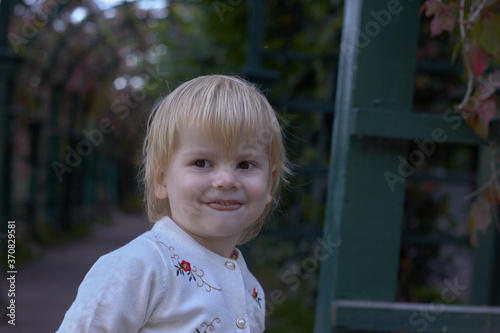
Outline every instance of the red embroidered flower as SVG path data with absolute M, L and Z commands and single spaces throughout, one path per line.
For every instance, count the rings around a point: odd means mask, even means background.
M 191 268 L 190 263 L 183 260 L 180 265 L 181 265 L 181 268 L 186 272 L 192 271 L 191 270 Z
M 258 293 L 254 287 L 252 295 L 254 299 L 256 299 L 258 295 Z

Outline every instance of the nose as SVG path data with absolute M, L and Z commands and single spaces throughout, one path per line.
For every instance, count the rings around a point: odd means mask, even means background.
M 238 189 L 241 185 L 236 174 L 236 170 L 230 167 L 222 167 L 215 172 L 212 182 L 212 187 L 219 189 Z

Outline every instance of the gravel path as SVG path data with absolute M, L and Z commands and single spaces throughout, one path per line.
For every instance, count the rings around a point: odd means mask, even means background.
M 25 263 L 18 268 L 16 276 L 16 317 L 15 326 L 8 324 L 4 308 L 0 311 L 3 315 L 0 321 L 0 333 L 54 333 L 58 328 L 66 311 L 74 300 L 78 287 L 88 270 L 99 257 L 127 243 L 151 227 L 144 216 L 139 214 L 131 215 L 116 213 L 110 226 L 98 226 L 91 236 L 60 248 L 50 249 L 41 259 Z M 6 305 L 8 288 L 7 277 L 4 272 L 0 284 L 0 297 L 2 306 Z

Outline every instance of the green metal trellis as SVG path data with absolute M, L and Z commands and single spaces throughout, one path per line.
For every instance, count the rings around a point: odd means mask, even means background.
M 75 94 L 74 98 L 66 98 L 65 82 L 50 79 L 56 63 L 57 64 L 60 48 L 66 47 L 81 29 L 77 26 L 70 25 L 63 36 L 57 39 L 57 44 L 47 56 L 39 74 L 42 85 L 52 81 L 51 89 L 39 89 L 46 100 L 46 106 L 41 102 L 31 110 L 16 108 L 11 104 L 14 77 L 19 66 L 25 60 L 19 55 L 24 51 L 19 49 L 19 45 L 11 45 L 13 35 L 8 38 L 9 19 L 14 15 L 13 10 L 16 0 L 1 0 L 0 5 L 0 204 L 0 212 L 2 231 L 6 230 L 7 221 L 17 219 L 23 231 L 19 238 L 33 238 L 39 241 L 48 241 L 62 229 L 71 230 L 79 223 L 102 213 L 104 209 L 95 209 L 100 206 L 114 207 L 117 205 L 118 167 L 115 151 L 108 148 L 113 142 L 107 139 L 104 145 L 92 147 L 93 155 L 83 159 L 82 165 L 76 168 L 66 168 L 59 175 L 54 167 L 54 163 L 66 164 L 68 149 L 77 149 L 79 143 L 86 139 L 78 128 L 82 124 L 86 126 L 97 126 L 84 118 L 88 116 L 89 102 L 86 95 Z M 20 30 L 12 33 L 21 35 L 16 38 L 25 42 L 27 48 L 36 48 L 42 42 L 43 29 L 32 31 L 23 26 Z M 97 36 L 90 46 L 91 51 L 101 46 L 117 57 L 116 38 L 110 33 Z M 25 159 L 12 149 L 19 131 L 28 137 L 29 156 Z M 50 8 L 50 14 L 45 18 L 50 21 L 75 4 L 58 3 Z M 68 71 L 70 75 L 85 62 L 85 54 L 81 53 L 69 59 Z M 114 60 L 103 65 L 104 70 L 94 79 L 99 82 L 120 64 Z M 15 162 L 26 165 L 27 181 L 20 181 L 19 170 L 14 169 Z M 60 111 L 71 102 L 75 106 L 65 113 Z M 60 120 L 67 115 L 68 125 L 63 128 Z M 17 183 L 25 183 L 27 188 L 13 187 Z M 98 14 L 87 15 L 87 20 L 95 19 Z M 22 35 L 30 30 L 29 36 Z M 13 133 L 15 127 L 17 132 Z
M 451 332 L 500 332 L 500 308 L 491 306 L 492 293 L 497 292 L 492 281 L 498 286 L 498 273 L 493 270 L 499 259 L 494 239 L 496 234 L 491 227 L 476 252 L 487 258 L 481 262 L 487 265 L 474 272 L 474 280 L 490 281 L 479 289 L 471 290 L 477 303 L 485 306 L 460 306 L 440 304 L 438 310 L 431 304 L 395 303 L 399 248 L 401 243 L 401 223 L 404 193 L 404 181 L 390 188 L 385 174 L 405 176 L 398 168 L 398 156 L 408 156 L 407 140 L 415 139 L 430 140 L 435 143 L 455 143 L 480 144 L 472 131 L 455 118 L 414 113 L 411 109 L 419 25 L 419 1 L 371 1 L 353 0 L 345 2 L 344 20 L 334 128 L 324 237 L 333 239 L 339 246 L 321 266 L 315 328 L 315 332 L 366 331 Z M 361 47 L 360 30 L 371 39 Z M 476 268 L 481 266 L 476 259 Z

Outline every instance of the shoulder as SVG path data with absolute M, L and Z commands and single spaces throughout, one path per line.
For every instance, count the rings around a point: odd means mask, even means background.
M 151 230 L 146 232 L 132 240 L 128 243 L 123 246 L 108 253 L 102 256 L 99 260 L 103 259 L 108 260 L 119 260 L 124 257 L 131 259 L 142 259 L 151 257 L 154 258 L 158 251 L 157 246 L 154 240 L 154 236 Z
M 95 263 L 89 272 L 101 268 L 107 271 L 113 270 L 117 270 L 121 271 L 129 269 L 136 269 L 140 267 L 144 268 L 149 267 L 154 267 L 159 264 L 161 265 L 161 257 L 158 253 L 157 248 L 147 235 L 149 231 L 134 239 L 125 245 L 108 253 L 101 256 Z
M 134 239 L 127 244 L 115 250 L 100 257 L 91 268 L 85 277 L 84 282 L 105 286 L 111 284 L 116 286 L 116 284 L 125 286 L 136 283 L 145 284 L 152 283 L 151 279 L 160 282 L 165 278 L 164 269 L 165 269 L 164 260 L 158 250 L 156 244 L 152 241 L 148 231 Z
M 147 323 L 154 314 L 157 307 L 166 297 L 165 283 L 166 278 L 164 261 L 148 232 L 127 243 L 126 245 L 99 258 L 89 271 L 80 285 L 76 299 L 67 313 L 63 322 L 61 332 L 75 331 L 70 327 L 79 327 L 79 332 L 104 331 L 136 332 Z

